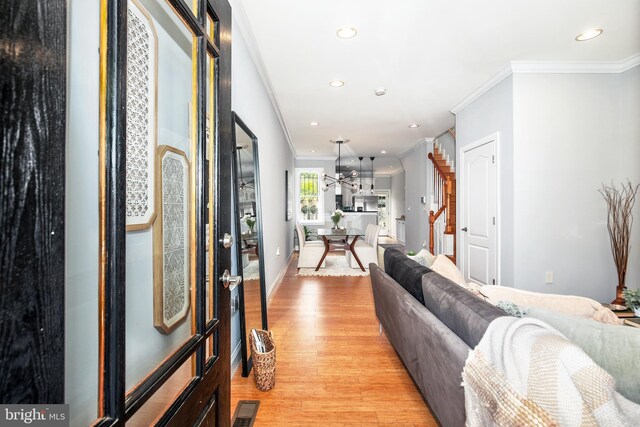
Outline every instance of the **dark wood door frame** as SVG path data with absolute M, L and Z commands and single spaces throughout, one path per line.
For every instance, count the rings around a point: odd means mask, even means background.
M 64 245 L 66 90 L 66 0 L 52 0 L 45 2 L 3 0 L 0 16 L 0 136 L 2 140 L 0 166 L 0 403 L 49 404 L 64 404 Z
M 67 0 L 30 1 L 6 0 L 0 15 L 0 132 L 2 140 L 0 171 L 0 347 L 0 403 L 64 403 L 65 293 L 64 254 L 65 176 Z M 223 233 L 230 230 L 231 176 L 227 166 L 231 161 L 231 8 L 226 0 L 199 0 L 197 18 L 184 0 L 167 0 L 195 35 L 198 43 L 197 132 L 197 148 L 194 160 L 196 171 L 196 289 L 195 334 L 127 397 L 125 388 L 126 230 L 126 80 L 127 0 L 102 0 L 100 85 L 100 243 L 99 299 L 101 318 L 100 346 L 99 417 L 97 425 L 123 425 L 191 355 L 196 355 L 195 377 L 159 421 L 159 425 L 213 424 L 223 426 L 230 424 L 230 345 L 228 336 L 230 294 L 215 285 L 215 312 L 219 316 L 207 322 L 205 276 L 206 266 L 205 231 L 206 205 L 203 200 L 209 184 L 205 179 L 205 155 L 206 55 L 210 53 L 216 62 L 216 142 L 215 163 L 219 174 L 215 180 L 219 196 L 211 237 L 216 243 Z M 215 252 L 215 268 L 210 276 L 216 284 L 222 266 L 230 267 L 230 253 L 221 246 Z M 207 338 L 214 340 L 215 356 L 206 360 Z M 206 34 L 207 15 L 217 24 L 214 34 Z

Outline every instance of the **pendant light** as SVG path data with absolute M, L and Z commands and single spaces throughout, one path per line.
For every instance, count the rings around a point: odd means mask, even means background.
M 362 194 L 362 188 L 363 190 L 362 183 L 362 161 L 364 157 L 359 157 L 360 167 L 360 183 L 359 188 L 361 196 Z
M 375 157 L 370 157 L 372 165 L 371 168 L 372 173 L 371 182 L 371 195 L 374 195 L 374 166 L 373 164 Z

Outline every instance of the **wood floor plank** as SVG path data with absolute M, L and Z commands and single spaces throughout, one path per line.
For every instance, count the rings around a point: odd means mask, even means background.
M 256 399 L 261 401 L 255 426 L 384 426 L 438 426 L 437 422 L 386 337 L 380 334 L 375 314 L 369 277 L 298 277 L 295 256 L 282 282 L 273 295 L 268 309 L 269 323 L 276 341 L 277 355 L 276 386 L 271 391 L 261 392 L 256 389 L 253 377 L 243 378 L 238 371 L 232 381 L 232 413 L 240 399 Z

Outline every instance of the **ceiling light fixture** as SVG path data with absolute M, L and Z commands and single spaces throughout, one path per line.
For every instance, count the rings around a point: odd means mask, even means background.
M 345 85 L 344 81 L 338 80 L 334 80 L 329 82 L 329 85 L 333 87 L 341 87 Z
M 357 35 L 358 31 L 355 27 L 345 27 L 338 29 L 336 33 L 339 38 L 344 39 L 349 39 L 353 38 Z
M 413 123 L 414 124 L 411 124 L 407 127 L 412 128 L 417 128 L 421 125 L 417 124 Z
M 386 89 L 384 88 L 377 88 L 376 90 L 375 88 L 374 94 L 377 96 L 382 96 L 386 94 Z
M 316 153 L 316 150 L 311 150 L 312 153 Z
M 354 183 L 358 175 L 357 171 L 352 170 L 348 177 L 345 177 L 343 173 L 339 172 L 338 176 L 337 178 L 326 174 L 324 174 L 324 180 L 325 184 L 321 189 L 326 192 L 330 187 L 335 186 L 344 186 L 349 189 L 350 189 L 353 194 L 357 191 L 357 185 Z M 349 139 L 340 138 L 330 140 L 331 143 L 338 145 L 338 166 L 336 170 L 340 171 L 341 159 L 341 146 L 349 141 Z
M 590 40 L 601 35 L 603 33 L 603 29 L 589 29 L 577 35 L 575 39 L 577 41 L 585 41 Z
M 317 126 L 320 124 L 317 122 L 313 121 L 308 124 L 311 126 Z
M 385 150 L 381 150 L 381 154 L 385 154 L 388 152 Z

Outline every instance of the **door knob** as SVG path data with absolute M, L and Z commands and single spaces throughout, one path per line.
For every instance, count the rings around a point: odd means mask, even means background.
M 461 229 L 461 231 L 466 232 L 468 231 L 467 227 L 465 227 Z
M 229 233 L 225 233 L 222 239 L 220 239 L 220 243 L 222 244 L 225 249 L 230 249 L 233 244 L 233 238 Z
M 219 280 L 220 280 L 225 288 L 227 288 L 231 285 L 235 284 L 236 285 L 240 285 L 242 282 L 242 276 L 234 276 L 230 274 L 229 270 L 225 270 L 222 276 Z

